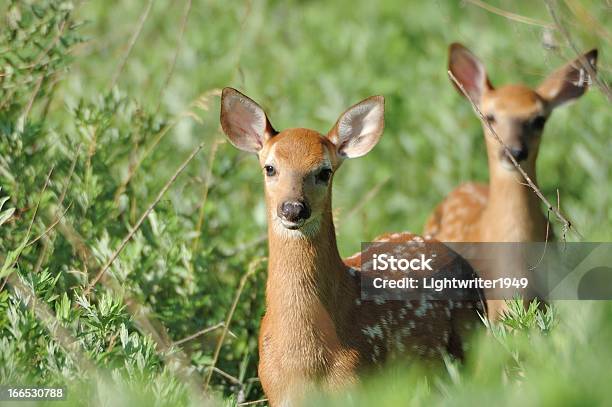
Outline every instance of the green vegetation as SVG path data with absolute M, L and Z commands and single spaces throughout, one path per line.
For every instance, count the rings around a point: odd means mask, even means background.
M 210 395 L 230 405 L 263 398 L 256 371 L 258 325 L 263 312 L 265 269 L 265 216 L 261 175 L 255 160 L 228 145 L 219 129 L 219 89 L 236 86 L 263 105 L 277 129 L 300 126 L 327 131 L 344 108 L 372 94 L 386 95 L 386 131 L 380 144 L 366 157 L 341 170 L 335 180 L 335 210 L 341 254 L 357 252 L 361 242 L 386 231 L 420 230 L 430 209 L 457 184 L 470 179 L 486 180 L 486 160 L 480 126 L 470 107 L 453 89 L 445 73 L 447 44 L 461 40 L 482 58 L 494 84 L 522 81 L 533 86 L 575 54 L 560 31 L 537 24 L 553 25 L 544 2 L 492 0 L 492 5 L 535 20 L 528 24 L 492 13 L 468 1 L 219 1 L 121 1 L 1 0 L 0 11 L 0 385 L 66 385 L 70 403 L 186 405 Z M 417 366 L 366 380 L 362 387 L 323 400 L 340 405 L 470 404 L 523 405 L 602 405 L 609 401 L 612 324 L 612 304 L 604 302 L 566 302 L 545 313 L 515 307 L 507 319 L 482 336 L 465 367 L 448 363 L 447 370 L 425 380 Z M 561 207 L 588 241 L 612 241 L 612 156 L 610 103 L 596 87 L 573 105 L 559 108 L 547 124 L 539 160 L 539 182 L 545 195 L 554 203 L 559 189 Z M 599 47 L 601 80 L 609 82 L 612 15 L 606 2 L 567 0 L 551 2 L 580 50 Z M 174 181 L 173 174 L 201 142 L 204 147 Z M 158 194 L 167 183 L 170 187 L 157 203 Z

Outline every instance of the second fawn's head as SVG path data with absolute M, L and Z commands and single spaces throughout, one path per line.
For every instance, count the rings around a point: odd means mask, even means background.
M 496 88 L 491 85 L 484 66 L 472 52 L 461 44 L 453 43 L 449 49 L 449 69 L 464 88 L 471 100 L 475 103 L 501 139 L 509 148 L 512 155 L 525 170 L 533 173 L 544 126 L 553 109 L 584 94 L 590 83 L 591 79 L 584 64 L 589 63 L 594 73 L 596 68 L 597 50 L 591 50 L 579 58 L 568 63 L 551 74 L 535 89 L 522 85 L 506 85 Z M 509 173 L 517 170 L 506 155 L 503 147 L 491 134 L 487 126 L 483 126 L 491 171 Z
M 364 155 L 374 147 L 382 135 L 384 124 L 384 100 L 382 96 L 372 96 L 346 110 L 326 136 L 316 131 L 302 128 L 287 129 L 279 132 L 274 129 L 262 108 L 255 102 L 233 88 L 225 88 L 222 93 L 221 108 L 221 125 L 230 142 L 242 151 L 257 153 L 265 181 L 265 192 L 270 225 L 275 232 L 287 237 L 312 237 L 319 229 L 324 214 L 331 214 L 331 182 L 334 174 L 345 158 L 354 158 Z

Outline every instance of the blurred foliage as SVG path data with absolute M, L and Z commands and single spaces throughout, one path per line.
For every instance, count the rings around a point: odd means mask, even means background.
M 265 256 L 265 215 L 260 176 L 254 160 L 225 143 L 218 124 L 219 88 L 235 86 L 263 104 L 276 128 L 303 126 L 326 131 L 346 107 L 372 94 L 386 95 L 386 132 L 381 142 L 369 156 L 348 164 L 336 177 L 334 197 L 340 250 L 345 256 L 359 249 L 361 242 L 387 230 L 420 230 L 429 210 L 460 181 L 486 179 L 486 159 L 480 126 L 469 106 L 452 88 L 445 72 L 447 44 L 460 40 L 483 59 L 493 83 L 524 82 L 533 86 L 574 54 L 558 31 L 496 15 L 469 2 L 337 1 L 154 1 L 138 36 L 131 41 L 149 1 L 104 2 L 45 0 L 2 0 L 0 4 L 0 260 L 0 383 L 67 385 L 72 402 L 121 405 L 154 403 L 171 405 L 197 403 L 197 395 L 166 360 L 182 348 L 198 381 L 208 375 L 222 327 L 182 340 L 224 321 L 236 294 L 241 294 L 211 380 L 212 389 L 229 405 L 263 397 L 256 377 L 258 325 L 264 306 L 265 262 L 259 262 L 243 293 L 236 290 L 247 269 Z M 472 404 L 474 400 L 504 404 L 604 404 L 609 376 L 601 362 L 612 358 L 612 306 L 601 303 L 571 303 L 547 313 L 515 307 L 499 326 L 492 326 L 465 367 L 451 365 L 437 377 L 425 379 L 417 367 L 367 381 L 363 387 L 325 402 L 361 404 Z M 540 152 L 538 181 L 551 202 L 560 190 L 561 206 L 589 241 L 612 239 L 610 107 L 602 93 L 593 88 L 576 104 L 558 109 L 549 122 Z M 594 0 L 558 2 L 562 17 L 580 48 L 599 47 L 601 79 L 609 81 L 610 5 Z M 99 283 L 89 296 L 83 291 L 192 149 L 202 141 L 205 147 L 146 219 L 107 272 L 118 290 Z M 31 304 L 7 279 L 19 282 L 34 293 L 96 367 L 96 374 L 63 346 Z M 135 302 L 144 304 L 178 344 L 165 352 L 142 328 L 129 307 Z M 550 18 L 542 3 L 504 0 L 489 4 L 550 24 Z

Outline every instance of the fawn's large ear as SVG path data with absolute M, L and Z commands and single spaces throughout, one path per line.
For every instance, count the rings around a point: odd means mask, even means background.
M 485 90 L 493 88 L 487 76 L 484 66 L 480 61 L 470 50 L 459 43 L 454 43 L 449 46 L 449 61 L 448 68 L 456 79 L 462 85 L 472 101 L 478 105 Z M 463 95 L 463 91 L 453 82 L 454 87 Z
M 227 87 L 223 89 L 221 100 L 221 108 L 220 119 L 223 130 L 232 144 L 239 149 L 248 152 L 258 153 L 262 148 L 266 140 L 277 134 L 276 130 L 271 125 L 264 111 L 257 103 L 238 91 L 232 88 Z
M 548 76 L 537 89 L 538 94 L 546 100 L 552 108 L 582 96 L 585 92 L 593 79 L 590 75 L 588 70 L 585 64 L 589 64 L 593 72 L 596 72 L 596 66 L 598 53 L 597 49 L 593 49 L 580 57 L 568 63 Z
M 362 156 L 368 153 L 377 143 L 382 135 L 384 127 L 384 96 L 371 96 L 346 110 L 339 118 L 335 125 L 328 134 L 328 138 L 336 147 L 338 154 L 341 158 L 353 158 Z

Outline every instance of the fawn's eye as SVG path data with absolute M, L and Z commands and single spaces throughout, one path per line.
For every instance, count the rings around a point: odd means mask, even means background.
M 328 168 L 323 168 L 316 176 L 316 181 L 320 183 L 325 183 L 329 182 L 330 179 L 332 174 L 332 170 Z
M 531 128 L 534 130 L 540 131 L 543 129 L 546 122 L 546 118 L 545 116 L 539 115 L 534 118 L 530 123 Z
M 496 120 L 494 115 L 492 114 L 487 114 L 485 117 L 486 121 L 490 124 L 495 124 Z
M 271 177 L 275 175 L 276 175 L 276 169 L 271 165 L 267 165 L 263 167 L 265 168 L 264 169 L 266 176 Z

